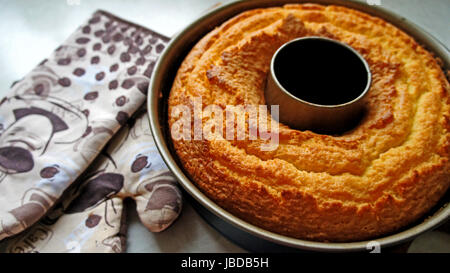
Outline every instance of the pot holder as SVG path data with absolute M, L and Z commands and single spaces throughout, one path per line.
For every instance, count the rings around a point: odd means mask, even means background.
M 182 206 L 181 193 L 178 188 L 175 179 L 168 170 L 161 158 L 151 135 L 147 113 L 144 109 L 137 114 L 136 120 L 130 119 L 129 126 L 125 126 L 107 145 L 104 150 L 78 182 L 65 194 L 62 202 L 57 205 L 39 222 L 9 242 L 7 252 L 123 252 L 126 246 L 125 242 L 126 226 L 124 212 L 123 199 L 130 198 L 135 200 L 138 214 L 141 221 L 150 231 L 158 232 L 170 225 L 177 217 Z M 48 178 L 56 175 L 57 169 L 49 169 L 46 174 Z
M 105 145 L 128 119 L 145 101 L 149 79 L 156 61 L 168 41 L 166 37 L 147 29 L 125 21 L 103 11 L 98 11 L 46 59 L 21 80 L 14 83 L 11 89 L 4 98 L 0 100 L 0 240 L 18 233 L 35 223 L 47 212 L 68 188 L 92 162 Z M 107 171 L 126 171 L 111 169 L 114 164 L 109 163 Z M 112 188 L 113 193 L 120 192 L 120 188 Z M 127 177 L 128 171 L 122 175 Z

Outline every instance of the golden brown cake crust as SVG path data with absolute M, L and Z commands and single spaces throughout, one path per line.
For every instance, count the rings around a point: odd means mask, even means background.
M 368 62 L 373 75 L 373 81 L 368 97 L 368 112 L 357 128 L 341 136 L 320 135 L 309 131 L 299 131 L 280 124 L 280 144 L 275 151 L 260 151 L 260 141 L 182 141 L 173 141 L 177 153 L 185 169 L 203 192 L 222 207 L 246 221 L 274 232 L 298 238 L 323 241 L 353 241 L 371 238 L 395 231 L 424 215 L 446 192 L 450 184 L 450 106 L 449 83 L 435 59 L 408 35 L 381 19 L 345 7 L 304 4 L 247 11 L 229 20 L 203 38 L 192 50 L 182 64 L 174 81 L 169 100 L 169 113 L 175 105 L 184 104 L 191 105 L 193 97 L 201 96 L 205 105 L 252 105 L 265 104 L 263 92 L 271 57 L 278 47 L 294 38 L 313 35 L 324 36 L 345 42 L 361 53 Z M 169 114 L 169 126 L 177 119 Z

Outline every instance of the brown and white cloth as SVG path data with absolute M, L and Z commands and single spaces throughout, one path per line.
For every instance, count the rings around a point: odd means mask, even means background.
M 51 237 L 64 241 L 64 250 L 78 242 L 78 248 L 84 251 L 106 251 L 107 244 L 114 252 L 121 249 L 116 242 L 121 211 L 121 200 L 129 195 L 136 200 L 142 221 L 153 231 L 162 230 L 178 216 L 181 204 L 181 196 L 170 174 L 155 149 L 145 116 L 138 116 L 134 127 L 129 130 L 125 139 L 113 140 L 121 145 L 112 145 L 103 157 L 95 161 L 90 177 L 78 178 L 92 163 L 106 144 L 139 108 L 145 100 L 149 81 L 155 62 L 167 43 L 168 38 L 137 25 L 125 21 L 103 11 L 99 11 L 69 37 L 67 41 L 21 80 L 15 83 L 7 94 L 0 102 L 0 240 L 18 234 L 38 221 L 55 205 L 65 191 L 76 180 L 85 182 L 74 188 L 73 196 L 80 195 L 69 205 L 58 204 L 54 210 L 65 215 L 52 225 L 46 225 L 48 218 L 36 226 L 52 230 L 58 226 L 58 235 Z M 89 242 L 90 237 L 79 230 L 72 234 L 66 221 L 72 223 L 83 222 L 94 239 L 95 228 L 108 227 L 108 240 Z M 60 251 L 60 245 L 51 243 L 45 249 L 49 251 Z M 53 212 L 46 216 L 56 221 Z M 153 186 L 150 182 L 158 180 L 162 182 Z M 135 156 L 135 162 L 128 161 L 130 156 Z M 73 239 L 62 239 L 64 233 Z
M 134 116 L 128 122 L 107 145 L 104 150 L 80 179 L 64 195 L 62 202 L 58 203 L 44 218 L 8 243 L 7 252 L 121 252 L 125 250 L 126 225 L 125 220 L 123 202 L 125 198 L 135 199 L 138 214 L 143 224 L 151 231 L 158 232 L 170 225 L 177 217 L 182 206 L 181 195 L 175 180 L 163 162 L 155 145 L 150 131 L 148 117 L 146 112 L 143 108 Z

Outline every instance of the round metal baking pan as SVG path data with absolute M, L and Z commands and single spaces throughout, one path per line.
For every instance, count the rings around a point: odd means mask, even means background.
M 217 26 L 233 16 L 250 9 L 284 5 L 290 3 L 316 3 L 326 5 L 332 4 L 349 7 L 381 18 L 393 24 L 413 37 L 422 45 L 441 59 L 445 70 L 450 69 L 450 54 L 447 48 L 420 28 L 402 17 L 392 13 L 385 9 L 347 0 L 308 0 L 304 1 L 286 0 L 255 0 L 253 1 L 236 1 L 220 7 L 205 14 L 192 23 L 174 37 L 166 48 L 156 64 L 149 87 L 148 105 L 150 120 L 150 126 L 157 146 L 164 160 L 188 194 L 194 198 L 209 213 L 218 217 L 217 221 L 226 223 L 226 228 L 221 228 L 221 224 L 212 225 L 226 234 L 235 231 L 243 232 L 253 238 L 257 238 L 270 244 L 310 251 L 344 252 L 353 251 L 366 251 L 370 241 L 363 241 L 344 243 L 333 243 L 309 241 L 285 236 L 268 231 L 248 223 L 228 212 L 216 204 L 199 190 L 184 171 L 172 146 L 167 120 L 167 103 L 168 95 L 178 68 L 190 50 L 197 42 L 201 38 Z M 418 222 L 395 233 L 373 239 L 383 248 L 409 241 L 423 232 L 433 229 L 448 220 L 450 215 L 449 194 L 447 194 L 437 206 Z

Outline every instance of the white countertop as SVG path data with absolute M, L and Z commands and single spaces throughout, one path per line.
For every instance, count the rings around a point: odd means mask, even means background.
M 202 0 L 136 0 L 132 1 L 110 0 L 54 0 L 48 1 L 0 0 L 0 69 L 2 73 L 0 80 L 0 95 L 4 94 L 9 88 L 12 82 L 22 77 L 46 57 L 97 9 L 103 9 L 123 18 L 147 27 L 170 37 L 199 16 L 203 12 L 220 2 L 225 3 L 230 1 Z M 207 224 L 186 201 L 182 214 L 172 227 L 163 232 L 156 234 L 150 233 L 139 221 L 133 205 L 128 208 L 128 220 L 129 224 L 127 248 L 129 252 L 244 252 L 244 250 L 232 243 Z M 450 48 L 450 0 L 378 0 L 385 7 L 419 25 Z M 409 249 L 410 252 L 421 252 L 434 251 L 450 252 L 450 235 L 435 231 L 426 233 L 415 240 Z

